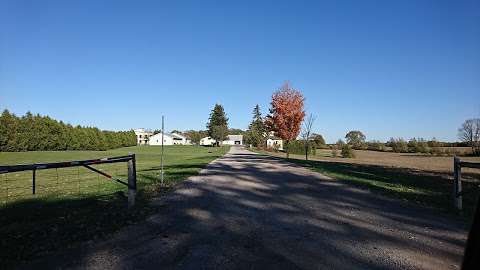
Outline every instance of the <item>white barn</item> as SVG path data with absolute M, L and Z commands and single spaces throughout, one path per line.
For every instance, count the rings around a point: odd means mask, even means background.
M 223 141 L 222 144 L 227 145 L 243 145 L 243 135 L 228 135 L 226 140 Z M 208 146 L 212 145 L 216 143 L 216 140 L 210 137 L 205 137 L 200 140 L 200 145 L 207 146 Z
M 162 145 L 162 133 L 158 133 L 150 137 L 149 144 L 152 145 Z M 163 145 L 173 145 L 173 136 L 167 133 L 165 133 L 163 137 Z
M 228 145 L 243 145 L 243 135 L 228 135 L 226 140 L 223 141 L 223 144 Z
M 188 140 L 185 136 L 175 133 L 165 133 L 163 137 L 163 145 L 187 145 L 191 144 L 189 138 Z M 158 133 L 150 137 L 149 142 L 150 145 L 162 145 L 162 133 Z
M 173 144 L 178 145 L 176 144 L 185 145 L 191 145 L 191 141 L 188 138 L 181 134 L 175 133 L 170 133 L 171 136 L 173 136 Z

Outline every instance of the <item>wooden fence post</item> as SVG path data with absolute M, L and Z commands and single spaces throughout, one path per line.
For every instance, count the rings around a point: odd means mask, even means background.
M 461 191 L 462 193 L 461 174 L 461 164 L 460 160 L 456 155 L 454 158 L 454 194 L 453 192 L 454 198 L 453 196 L 454 202 L 454 207 L 458 210 L 462 210 L 462 198 Z
M 130 154 L 131 158 L 128 162 L 128 207 L 129 209 L 134 207 L 135 205 L 135 199 L 137 187 L 136 178 L 136 165 L 135 154 Z

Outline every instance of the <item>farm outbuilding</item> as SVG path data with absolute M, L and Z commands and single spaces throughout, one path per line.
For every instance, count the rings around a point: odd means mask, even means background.
M 227 145 L 243 145 L 243 135 L 228 135 L 226 140 L 223 141 L 222 144 Z M 200 140 L 200 145 L 208 146 L 216 143 L 216 140 L 210 137 L 205 137 Z

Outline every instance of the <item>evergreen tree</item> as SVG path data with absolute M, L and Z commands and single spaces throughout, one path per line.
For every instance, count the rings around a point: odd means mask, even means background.
M 209 121 L 207 124 L 208 136 L 209 136 L 217 141 L 217 145 L 219 145 L 222 141 L 226 139 L 228 134 L 228 119 L 225 114 L 224 109 L 220 104 L 216 104 L 214 108 L 211 112 L 209 119 Z
M 254 109 L 253 112 L 253 117 L 252 121 L 249 126 L 247 133 L 247 143 L 252 145 L 255 147 L 260 147 L 264 145 L 266 138 L 266 134 L 267 130 L 262 117 L 261 114 L 259 105 L 257 104 Z
M 17 143 L 17 136 L 19 123 L 18 119 L 15 115 L 10 113 L 8 110 L 4 110 L 0 118 L 0 151 L 19 151 L 16 149 Z
M 136 145 L 136 136 L 133 130 L 126 132 L 100 131 L 98 128 L 78 126 L 74 127 L 46 116 L 37 115 L 27 112 L 23 117 L 18 117 L 6 110 L 0 116 L 0 151 L 7 151 L 11 152 L 18 151 L 41 151 L 48 150 L 52 151 L 75 150 L 103 150 Z

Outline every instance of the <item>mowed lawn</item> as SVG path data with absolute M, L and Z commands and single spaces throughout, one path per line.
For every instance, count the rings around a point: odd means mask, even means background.
M 74 167 L 58 169 L 38 170 L 36 174 L 36 194 L 32 196 L 32 171 L 19 172 L 0 175 L 0 206 L 11 205 L 21 200 L 40 198 L 47 200 L 59 197 L 75 197 L 108 194 L 114 191 L 126 190 L 125 186 L 107 179 L 99 174 L 82 167 Z M 14 152 L 10 153 L 0 152 L 0 165 L 29 164 L 91 159 L 126 155 L 132 153 L 136 155 L 137 180 L 139 188 L 143 188 L 155 182 L 159 183 L 160 175 L 161 147 L 153 146 L 135 146 L 106 151 L 62 151 Z M 224 154 L 226 149 L 222 148 L 185 146 L 164 146 L 164 186 L 168 186 L 196 173 L 212 160 Z M 127 176 L 127 162 L 108 164 L 101 164 L 92 166 L 126 182 Z
M 167 190 L 177 183 L 192 175 L 196 174 L 210 162 L 227 152 L 228 148 L 185 146 L 164 146 L 164 182 L 160 184 L 160 171 L 161 147 L 153 146 L 135 146 L 106 151 L 64 151 L 60 152 L 50 151 L 9 153 L 0 152 L 0 165 L 28 164 L 90 159 L 119 156 L 131 153 L 136 154 L 137 183 L 138 187 L 137 206 L 134 210 L 126 211 L 126 186 L 112 181 L 83 167 L 58 169 L 38 170 L 36 176 L 36 194 L 32 196 L 32 171 L 4 174 L 0 175 L 0 265 L 12 266 L 36 256 L 74 245 L 80 241 L 103 237 L 127 224 L 139 220 L 156 210 L 148 205 L 149 198 Z M 127 180 L 127 163 L 120 163 L 95 165 L 94 167 L 123 180 Z
M 347 184 L 355 185 L 388 196 L 408 202 L 439 209 L 439 210 L 461 216 L 469 221 L 480 193 L 480 169 L 462 169 L 465 182 L 463 182 L 464 193 L 464 211 L 458 214 L 453 207 L 452 191 L 453 187 L 453 157 L 440 157 L 417 154 L 384 152 L 368 151 L 355 151 L 356 158 L 350 158 L 332 157 L 331 150 L 318 150 L 316 156 L 309 156 L 310 161 L 305 161 L 305 155 L 290 155 L 290 161 L 310 168 Z M 480 157 L 461 157 L 461 159 L 480 163 Z M 260 151 L 262 153 L 284 158 L 285 153 L 273 153 Z

